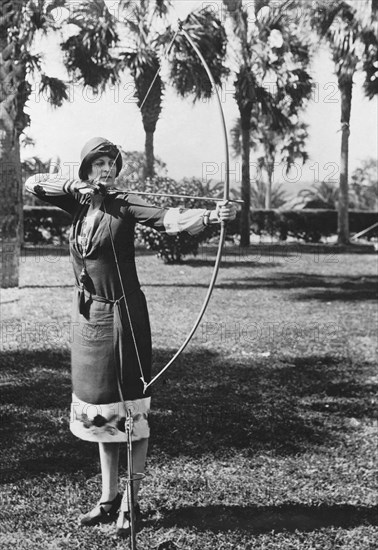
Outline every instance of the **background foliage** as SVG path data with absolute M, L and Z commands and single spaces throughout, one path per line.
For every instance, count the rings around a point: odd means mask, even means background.
M 251 210 L 251 228 L 256 235 L 263 236 L 269 236 L 284 241 L 290 237 L 307 242 L 317 243 L 335 234 L 337 226 L 337 210 L 315 210 L 309 209 L 288 211 L 272 210 L 257 210 Z M 186 255 L 197 255 L 201 244 L 205 242 L 217 242 L 219 231 L 219 225 L 211 226 L 198 235 L 191 236 L 185 232 L 175 236 L 171 236 L 141 225 L 137 225 L 136 230 L 137 243 L 153 251 L 166 263 L 180 263 Z M 24 206 L 24 239 L 27 244 L 67 244 L 71 219 L 68 214 L 55 207 Z M 378 213 L 362 211 L 350 211 L 350 225 L 352 233 L 357 233 L 378 222 Z M 226 238 L 234 242 L 239 242 L 239 220 L 240 212 L 236 219 L 228 224 Z M 171 203 L 173 207 L 180 206 L 179 200 L 161 198 L 155 197 L 152 203 L 166 206 L 167 201 Z M 367 236 L 368 240 L 378 236 L 378 229 L 374 228 Z M 170 183 L 167 179 L 161 189 L 169 188 Z M 146 184 L 146 188 L 153 185 L 151 182 Z M 189 189 L 185 183 L 184 189 Z M 197 202 L 193 200 L 188 202 Z

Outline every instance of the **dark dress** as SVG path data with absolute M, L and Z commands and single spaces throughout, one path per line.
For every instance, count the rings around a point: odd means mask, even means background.
M 83 228 L 90 205 L 90 198 L 79 194 L 43 197 L 47 201 L 66 210 L 74 217 L 70 235 L 70 250 L 76 285 L 74 293 L 72 320 L 73 325 L 72 358 L 72 378 L 73 396 L 70 429 L 78 437 L 92 441 L 123 441 L 125 412 L 123 398 L 133 411 L 135 440 L 149 436 L 147 418 L 150 400 L 149 388 L 144 392 L 143 379 L 147 384 L 151 378 L 151 333 L 146 301 L 138 280 L 135 262 L 134 231 L 136 222 L 164 231 L 164 220 L 167 210 L 153 206 L 128 193 L 112 192 L 105 196 L 99 210 L 91 216 L 92 223 L 89 232 L 83 234 Z M 139 421 L 139 436 L 136 428 Z

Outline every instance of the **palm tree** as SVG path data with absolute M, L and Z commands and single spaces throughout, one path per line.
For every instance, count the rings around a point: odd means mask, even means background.
M 162 108 L 164 85 L 160 75 L 160 62 L 157 47 L 159 40 L 159 36 L 154 30 L 152 24 L 155 18 L 162 18 L 164 23 L 170 4 L 170 0 L 157 0 L 153 2 L 146 0 L 141 0 L 137 3 L 126 0 L 120 3 L 128 10 L 132 5 L 133 15 L 127 19 L 128 37 L 131 41 L 131 47 L 126 51 L 120 53 L 121 59 L 120 69 L 125 68 L 129 70 L 134 80 L 137 103 L 141 111 L 143 124 L 145 132 L 145 152 L 146 160 L 144 177 L 154 177 L 154 133 Z
M 269 184 L 267 184 L 262 180 L 258 180 L 251 185 L 251 205 L 253 209 L 266 209 L 266 204 L 267 188 Z M 287 194 L 283 188 L 282 184 L 272 186 L 270 191 L 271 203 L 271 208 L 277 209 L 284 205 L 287 201 Z
M 121 148 L 121 152 L 123 161 L 123 167 L 117 179 L 117 187 L 124 189 L 134 188 L 133 185 L 137 185 L 144 180 L 146 161 L 145 153 L 140 151 L 125 151 Z M 166 165 L 159 157 L 155 157 L 154 162 L 154 170 L 156 178 L 163 178 L 167 176 L 167 169 Z M 140 187 L 141 190 L 144 190 Z
M 264 170 L 267 176 L 267 183 L 259 187 L 259 193 L 263 188 L 265 192 L 264 208 L 269 209 L 274 207 L 272 199 L 273 195 L 273 179 L 275 167 L 280 164 L 284 167 L 285 175 L 288 175 L 296 161 L 299 160 L 304 163 L 308 159 L 308 155 L 305 149 L 306 141 L 308 136 L 306 123 L 301 122 L 297 122 L 296 118 L 292 121 L 288 119 L 283 132 L 282 129 L 272 130 L 269 118 L 265 114 L 258 118 L 252 113 L 251 118 L 251 128 L 250 145 L 252 150 L 257 151 L 260 155 L 257 160 L 258 168 L 258 175 Z M 233 145 L 233 149 L 236 156 L 241 154 L 241 131 L 240 119 L 232 129 Z
M 31 53 L 39 34 L 58 27 L 51 13 L 53 9 L 63 4 L 63 0 L 52 0 L 48 1 L 36 0 L 19 1 L 3 0 L 0 21 L 0 166 L 1 178 L 0 182 L 2 199 L 0 203 L 0 233 L 3 250 L 0 288 L 18 286 L 18 270 L 21 236 L 22 212 L 20 137 L 29 122 L 29 117 L 25 110 L 25 105 L 32 90 L 29 74 L 39 73 L 39 90 L 48 92 L 51 103 L 58 106 L 67 98 L 66 86 L 62 81 L 44 74 L 41 56 Z
M 250 157 L 252 124 L 253 116 L 258 120 L 265 115 L 270 132 L 281 132 L 290 127 L 290 117 L 297 113 L 311 93 L 311 77 L 306 71 L 310 55 L 310 45 L 301 33 L 293 15 L 293 10 L 299 3 L 292 0 L 271 1 L 267 0 L 254 0 L 253 9 L 255 18 L 251 17 L 251 2 L 246 3 L 241 0 L 223 0 L 232 20 L 234 37 L 236 41 L 235 56 L 236 71 L 235 80 L 235 97 L 239 109 L 241 129 L 242 169 L 242 198 L 244 202 L 241 218 L 241 246 L 248 246 L 250 242 L 250 220 L 249 213 L 251 200 L 250 189 Z
M 313 21 L 321 36 L 325 38 L 329 46 L 334 63 L 341 99 L 341 149 L 338 212 L 338 242 L 346 245 L 349 241 L 349 218 L 348 214 L 349 200 L 348 170 L 349 154 L 350 121 L 352 102 L 353 79 L 356 72 L 362 65 L 366 73 L 365 90 L 369 98 L 378 92 L 377 85 L 372 78 L 374 73 L 377 54 L 377 18 L 375 8 L 376 0 L 362 0 L 358 2 L 353 2 L 346 0 L 335 0 L 331 2 L 321 0 L 312 13 Z
M 70 74 L 77 80 L 94 89 L 104 89 L 109 82 L 113 84 L 119 81 L 120 76 L 125 70 L 132 74 L 135 85 L 135 96 L 141 112 L 146 137 L 145 142 L 145 162 L 144 177 L 154 177 L 154 134 L 161 111 L 164 91 L 164 84 L 160 75 L 162 49 L 172 40 L 174 32 L 166 19 L 172 0 L 119 0 L 117 17 L 110 13 L 103 0 L 82 0 L 75 8 L 67 22 L 76 25 L 79 31 L 64 42 L 61 47 L 65 53 L 65 64 Z M 218 84 L 223 76 L 227 72 L 222 63 L 225 52 L 224 38 L 221 25 L 210 9 L 204 9 L 187 18 L 184 24 L 203 53 Z M 195 99 L 210 97 L 212 92 L 207 77 L 201 64 L 182 36 L 178 35 L 172 48 L 171 75 L 179 93 L 184 96 L 194 94 Z M 156 31 L 157 24 L 162 28 Z M 122 17 L 123 12 L 128 16 Z
M 298 195 L 302 200 L 311 205 L 311 207 L 318 208 L 336 209 L 338 205 L 339 191 L 336 185 L 331 182 L 323 181 L 317 184 L 313 184 L 310 188 L 299 191 Z
M 348 206 L 350 210 L 354 210 L 377 211 L 378 207 L 377 161 L 373 159 L 366 159 L 361 166 L 354 171 L 351 177 L 350 191 L 348 194 Z M 339 190 L 337 185 L 329 181 L 323 181 L 318 184 L 314 184 L 310 188 L 299 191 L 298 196 L 303 201 L 310 202 L 312 208 L 321 208 L 338 209 L 339 195 Z
M 178 33 L 173 43 L 174 31 L 170 25 L 165 32 L 150 39 L 149 51 L 147 41 L 148 33 L 151 28 L 151 22 L 149 18 L 142 33 L 137 50 L 123 55 L 123 64 L 130 69 L 136 84 L 136 93 L 139 105 L 143 104 L 142 113 L 143 121 L 146 133 L 146 157 L 147 161 L 145 177 L 150 177 L 154 176 L 153 167 L 153 135 L 161 110 L 164 85 L 158 73 L 160 66 L 160 61 L 155 48 L 170 43 L 172 54 L 169 67 L 169 77 L 178 94 L 184 97 L 193 96 L 195 101 L 204 98 L 210 98 L 213 92 L 207 75 L 202 63 L 184 36 Z M 215 17 L 211 9 L 204 8 L 189 14 L 182 24 L 204 56 L 216 83 L 220 85 L 223 76 L 227 75 L 228 71 L 223 64 L 226 52 L 226 36 L 220 20 Z M 147 70 L 143 73 L 144 59 L 151 59 Z M 156 0 L 160 8 L 165 5 L 161 0 Z M 170 1 L 162 14 L 166 15 Z M 143 0 L 141 4 L 149 5 L 148 0 Z M 143 51 L 148 52 L 143 55 Z
M 262 154 L 258 159 L 258 165 L 260 169 L 265 171 L 267 175 L 267 179 L 265 201 L 265 209 L 270 209 L 273 207 L 272 198 L 274 170 L 276 165 L 283 165 L 285 174 L 287 177 L 297 159 L 305 163 L 308 157 L 307 152 L 303 149 L 304 143 L 307 136 L 307 131 L 304 124 L 295 126 L 291 129 L 288 129 L 284 135 L 279 132 L 274 132 L 265 126 L 260 127 L 261 137 L 259 140 L 262 147 Z
M 361 165 L 355 169 L 351 177 L 351 185 L 350 185 L 352 200 L 353 208 L 359 210 L 378 211 L 378 166 L 377 159 L 371 158 L 367 158 L 361 162 Z
M 137 2 L 130 0 L 121 0 L 118 4 L 118 13 L 117 17 L 108 10 L 104 0 L 81 0 L 66 21 L 77 26 L 78 33 L 70 37 L 61 45 L 65 55 L 65 64 L 70 74 L 85 85 L 96 89 L 104 89 L 108 83 L 114 84 L 119 81 L 120 75 L 125 71 L 129 71 L 134 79 L 137 104 L 140 109 L 145 133 L 145 161 L 144 177 L 152 177 L 154 173 L 154 152 L 153 143 L 156 126 L 162 107 L 164 87 L 160 74 L 159 46 L 161 37 L 152 24 L 158 20 L 164 24 L 171 0 L 141 0 Z M 128 14 L 123 18 L 121 13 Z

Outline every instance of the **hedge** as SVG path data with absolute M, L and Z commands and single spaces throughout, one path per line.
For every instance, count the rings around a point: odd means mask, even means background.
M 251 210 L 251 230 L 258 235 L 268 235 L 283 240 L 291 237 L 308 242 L 316 243 L 327 237 L 337 234 L 337 212 L 333 210 L 317 210 L 306 209 L 289 211 L 267 210 Z M 56 207 L 24 206 L 24 242 L 35 245 L 42 244 L 67 244 L 71 219 L 70 215 Z M 185 234 L 171 237 L 161 234 L 158 240 L 156 232 L 142 226 L 137 226 L 137 236 L 142 243 L 157 252 L 166 261 L 179 261 L 182 255 L 190 253 L 196 253 L 200 242 L 210 239 L 219 233 L 219 227 L 213 226 L 196 238 Z M 378 213 L 362 211 L 349 211 L 350 233 L 357 233 L 378 222 Z M 229 224 L 227 230 L 228 237 L 237 240 L 239 233 L 239 214 L 236 220 Z M 378 236 L 378 227 L 365 236 L 369 239 Z
M 337 233 L 337 224 L 338 214 L 336 210 L 303 209 L 299 210 L 282 211 L 276 210 L 255 210 L 251 211 L 251 229 L 255 234 L 262 235 L 267 234 L 278 238 L 283 241 L 290 237 L 309 242 L 315 243 L 320 242 L 322 238 L 326 238 Z M 378 212 L 354 211 L 350 210 L 349 213 L 349 225 L 351 234 L 360 232 L 378 222 Z M 369 239 L 378 236 L 378 227 L 365 236 Z

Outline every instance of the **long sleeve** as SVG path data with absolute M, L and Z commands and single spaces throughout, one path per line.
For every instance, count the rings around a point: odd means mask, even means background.
M 64 177 L 60 177 L 55 174 L 41 173 L 42 174 L 37 174 L 28 178 L 25 183 L 25 187 L 28 191 L 42 199 L 49 196 L 60 196 L 68 194 L 72 194 L 71 188 L 75 180 L 70 180 Z
M 61 208 L 73 216 L 77 206 L 80 201 L 80 197 L 72 189 L 72 185 L 77 180 L 70 180 L 56 174 L 41 173 L 30 177 L 26 180 L 25 185 L 26 190 L 36 196 L 40 199 L 50 204 Z
M 198 234 L 205 228 L 204 221 L 204 216 L 207 210 L 203 209 L 186 209 L 181 207 L 177 208 L 161 208 L 148 203 L 138 197 L 132 196 L 127 196 L 127 210 L 137 222 L 160 231 L 164 231 L 171 235 L 185 231 L 192 235 Z

